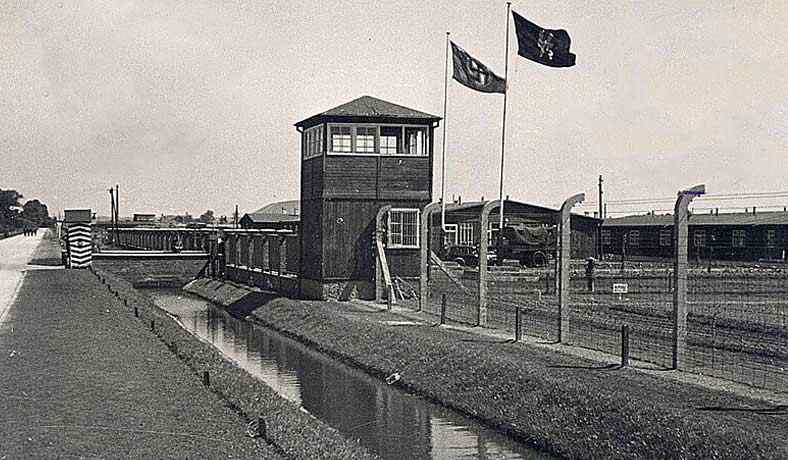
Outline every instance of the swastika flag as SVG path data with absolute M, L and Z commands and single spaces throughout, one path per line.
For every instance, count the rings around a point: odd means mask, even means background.
M 504 93 L 506 90 L 506 83 L 504 79 L 496 75 L 486 66 L 476 59 L 471 56 L 464 50 L 453 42 L 451 43 L 453 54 L 453 78 L 465 86 L 481 92 L 492 93 Z
M 538 63 L 553 67 L 570 67 L 575 65 L 576 56 L 569 52 L 571 41 L 568 31 L 561 29 L 555 30 L 542 28 L 512 11 L 519 48 L 517 53 L 521 56 Z

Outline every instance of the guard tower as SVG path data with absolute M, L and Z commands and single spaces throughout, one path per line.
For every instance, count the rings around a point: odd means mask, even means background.
M 63 224 L 66 232 L 66 244 L 68 268 L 88 268 L 92 263 L 92 231 L 91 226 L 92 214 L 90 209 L 76 209 L 74 210 L 64 210 L 64 220 Z
M 391 209 L 386 216 L 386 254 L 392 276 L 415 279 L 419 274 L 419 246 L 419 225 L 421 211 L 432 199 L 433 133 L 439 122 L 439 117 L 368 96 L 364 96 L 301 121 L 295 125 L 301 134 L 301 291 L 305 298 L 375 298 L 375 254 L 374 239 L 377 213 L 383 206 L 390 205 Z

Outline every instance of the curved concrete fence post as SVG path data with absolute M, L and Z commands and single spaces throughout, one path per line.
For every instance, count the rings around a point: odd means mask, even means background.
M 500 208 L 501 200 L 487 201 L 482 208 L 480 215 L 480 220 L 478 262 L 479 278 L 478 283 L 477 326 L 486 327 L 487 323 L 487 263 L 488 247 L 487 230 L 489 227 L 489 216 L 493 209 Z
M 673 334 L 672 365 L 673 369 L 683 368 L 686 345 L 687 327 L 687 269 L 688 247 L 688 207 L 693 198 L 705 194 L 705 185 L 700 184 L 683 191 L 679 191 L 674 210 L 674 233 L 673 237 L 674 249 L 674 277 L 673 284 L 674 288 L 673 299 Z
M 419 302 L 417 311 L 421 311 L 426 305 L 428 300 L 429 264 L 430 252 L 429 229 L 431 222 L 431 214 L 441 206 L 441 202 L 432 202 L 423 209 L 421 214 L 420 231 L 420 271 L 419 294 Z
M 384 292 L 388 298 L 391 296 L 391 292 L 386 292 L 385 280 L 384 279 L 382 263 L 384 263 L 377 254 L 377 246 L 379 241 L 382 245 L 384 243 L 383 239 L 386 229 L 386 223 L 384 219 L 393 206 L 389 205 L 385 205 L 379 209 L 376 218 L 376 222 L 373 246 L 373 252 L 376 256 L 375 257 L 376 262 L 375 267 L 375 299 L 376 303 L 382 303 L 384 300 Z
M 571 245 L 571 209 L 577 204 L 585 200 L 585 195 L 581 193 L 575 195 L 564 201 L 560 209 L 559 235 L 559 272 L 556 276 L 560 279 L 559 284 L 559 327 L 558 340 L 562 343 L 569 343 L 569 333 L 571 326 L 571 321 L 569 307 L 570 279 Z

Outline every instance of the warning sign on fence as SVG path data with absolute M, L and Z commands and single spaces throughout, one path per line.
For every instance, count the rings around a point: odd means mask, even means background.
M 626 283 L 613 283 L 613 293 L 616 294 L 624 294 L 628 293 L 628 284 Z

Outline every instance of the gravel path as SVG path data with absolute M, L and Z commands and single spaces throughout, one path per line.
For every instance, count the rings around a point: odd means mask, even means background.
M 26 265 L 43 237 L 44 232 L 39 232 L 38 235 L 31 237 L 20 235 L 0 240 L 0 323 L 2 323 L 12 304 L 23 277 Z
M 76 270 L 41 270 L 27 273 L 6 322 L 0 325 L 0 458 L 56 457 L 147 458 L 280 458 L 279 454 L 263 441 L 247 437 L 244 419 L 203 385 L 197 376 L 162 344 L 140 321 L 135 321 L 122 304 L 103 289 L 91 272 Z

